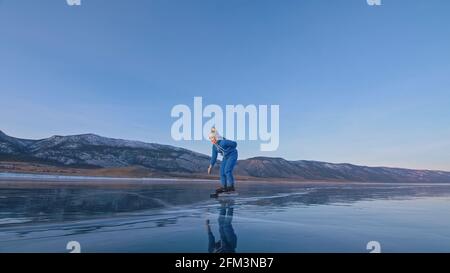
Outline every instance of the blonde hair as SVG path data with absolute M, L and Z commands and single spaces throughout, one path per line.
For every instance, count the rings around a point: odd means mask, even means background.
M 215 127 L 212 127 L 211 130 L 210 134 L 209 132 L 209 136 L 210 140 L 212 138 L 214 138 L 218 140 L 222 139 L 221 135 L 219 133 Z

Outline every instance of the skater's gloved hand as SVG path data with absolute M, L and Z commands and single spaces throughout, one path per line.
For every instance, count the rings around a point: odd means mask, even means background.
M 208 174 L 211 174 L 212 167 L 213 166 L 209 165 L 208 170 Z

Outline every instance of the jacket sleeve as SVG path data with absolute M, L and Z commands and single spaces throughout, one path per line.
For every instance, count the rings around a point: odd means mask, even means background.
M 215 145 L 212 145 L 212 152 L 210 164 L 212 166 L 216 165 L 215 164 L 217 159 L 218 153 L 217 149 Z
M 222 140 L 221 142 L 221 146 L 226 150 L 233 149 L 237 147 L 237 142 L 231 140 L 225 139 L 227 140 Z

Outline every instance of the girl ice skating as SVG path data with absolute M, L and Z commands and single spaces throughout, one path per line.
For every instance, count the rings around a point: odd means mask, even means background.
M 212 152 L 211 161 L 208 170 L 209 175 L 216 162 L 218 154 L 220 154 L 223 156 L 222 161 L 220 168 L 220 175 L 221 187 L 216 190 L 216 194 L 212 197 L 216 197 L 222 193 L 230 194 L 235 192 L 235 182 L 233 174 L 233 170 L 236 164 L 238 156 L 237 145 L 235 141 L 228 140 L 220 136 L 220 135 L 215 128 L 212 128 L 210 133 L 209 138 L 212 143 Z

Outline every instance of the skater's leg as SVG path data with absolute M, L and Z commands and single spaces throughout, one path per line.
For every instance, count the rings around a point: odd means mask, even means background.
M 231 206 L 232 207 L 229 207 L 226 213 L 227 217 L 231 218 L 230 219 L 230 223 L 231 221 L 233 216 L 234 210 L 235 209 Z
M 226 209 L 225 207 L 221 207 L 219 211 L 219 215 L 218 220 L 219 226 L 223 226 L 226 220 Z
M 226 182 L 228 187 L 234 188 L 234 180 L 233 171 L 237 161 L 237 153 L 234 154 L 236 155 L 233 155 L 228 158 L 227 159 L 225 168 Z
M 227 187 L 227 183 L 226 168 L 227 162 L 228 160 L 224 158 L 221 164 L 220 169 L 220 177 L 222 188 L 226 188 Z

